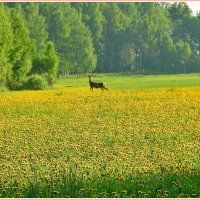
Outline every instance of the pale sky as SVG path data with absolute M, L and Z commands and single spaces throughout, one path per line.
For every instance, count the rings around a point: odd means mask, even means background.
M 191 2 L 187 1 L 187 3 L 192 10 L 194 15 L 195 14 L 196 14 L 197 11 L 200 11 L 200 1 L 189 1 Z

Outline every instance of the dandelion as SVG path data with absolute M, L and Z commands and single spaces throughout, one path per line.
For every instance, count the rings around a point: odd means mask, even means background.
M 8 197 L 19 192 L 18 196 L 25 194 L 29 184 L 38 181 L 38 187 L 43 184 L 49 187 L 54 195 L 62 194 L 60 188 L 66 187 L 66 183 L 72 186 L 79 181 L 87 180 L 88 184 L 96 179 L 105 180 L 111 178 L 119 183 L 138 177 L 153 175 L 159 178 L 155 181 L 161 182 L 165 180 L 170 172 L 178 174 L 189 174 L 184 180 L 189 181 L 191 174 L 200 172 L 199 164 L 200 148 L 199 134 L 200 124 L 198 120 L 199 110 L 200 89 L 196 88 L 174 90 L 173 92 L 166 89 L 152 90 L 124 91 L 118 90 L 103 94 L 92 94 L 79 88 L 67 89 L 62 90 L 62 95 L 57 95 L 60 91 L 25 92 L 7 93 L 0 98 L 1 121 L 0 128 L 1 137 L 0 144 L 2 158 L 0 175 L 2 180 L 1 185 L 3 197 Z M 107 197 L 112 196 L 119 197 L 118 193 L 113 191 L 100 195 L 94 185 L 81 185 L 79 196 L 92 192 L 99 196 Z M 143 181 L 138 178 L 138 188 L 143 191 L 136 191 L 132 196 L 148 197 L 148 194 L 155 194 L 146 191 L 151 180 Z M 185 185 L 175 179 L 170 179 L 174 190 L 177 186 L 183 190 Z M 163 188 L 159 188 L 156 195 L 166 197 L 170 196 L 170 188 L 163 192 Z M 126 196 L 125 188 L 120 188 L 120 195 Z M 190 195 L 197 197 L 198 191 L 192 191 Z M 182 101 L 185 97 L 186 101 Z

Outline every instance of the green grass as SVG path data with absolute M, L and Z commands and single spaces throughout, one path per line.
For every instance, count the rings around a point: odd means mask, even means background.
M 52 183 L 37 181 L 30 183 L 23 193 L 23 198 L 90 198 L 146 198 L 185 198 L 200 197 L 200 192 L 199 188 L 200 180 L 200 175 L 195 173 L 190 175 L 184 174 L 179 174 L 179 175 L 171 173 L 171 174 L 165 172 L 156 175 L 150 174 L 151 175 L 134 176 L 130 176 L 123 180 L 117 181 L 111 178 L 105 178 L 88 181 L 78 180 L 75 176 L 67 175 L 61 180 L 60 178 Z M 12 190 L 6 193 L 5 197 L 17 197 L 20 192 L 19 190 Z M 13 188 L 17 188 L 17 184 L 15 187 L 13 184 Z
M 138 89 L 159 88 L 174 88 L 195 87 L 200 87 L 200 74 L 190 74 L 168 75 L 132 75 L 102 74 L 94 74 L 93 77 L 93 81 L 96 82 L 104 82 L 106 86 L 110 89 Z M 58 79 L 53 89 L 58 89 L 70 87 L 89 87 L 88 79 L 87 75 L 81 76 L 83 77 L 78 78 L 74 75 L 75 76 L 62 77 Z

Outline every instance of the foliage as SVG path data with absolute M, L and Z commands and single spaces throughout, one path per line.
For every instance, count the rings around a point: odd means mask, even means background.
M 4 87 L 8 84 L 7 83 L 8 78 L 10 78 L 12 71 L 12 66 L 10 62 L 10 52 L 12 48 L 13 44 L 13 40 L 14 34 L 13 36 L 12 28 L 10 12 L 1 2 L 0 5 L 0 18 L 4 20 L 0 20 L 0 87 Z
M 96 66 L 96 55 L 94 54 L 94 50 L 90 31 L 89 30 L 82 22 L 80 17 L 78 16 L 76 12 L 73 12 L 75 13 L 71 16 L 73 19 L 71 26 L 71 29 L 70 36 L 66 45 L 67 50 L 68 48 L 68 54 L 65 56 L 67 57 L 71 67 L 70 71 L 74 72 L 75 73 L 83 73 L 90 72 L 94 71 L 94 70 Z M 76 26 L 72 26 L 72 24 L 75 24 L 76 22 Z M 79 34 L 75 33 L 79 32 Z
M 69 4 L 58 4 L 56 12 L 54 12 L 54 15 L 51 15 L 48 10 L 45 12 L 50 14 L 48 26 L 49 30 L 50 37 L 55 43 L 58 54 L 60 58 L 60 66 L 64 71 L 68 71 L 72 72 L 77 73 L 77 71 L 84 72 L 93 71 L 96 65 L 96 58 L 93 52 L 94 52 L 92 40 L 91 35 L 89 29 L 85 26 L 80 17 L 75 9 L 71 8 Z M 50 4 L 49 7 L 54 10 L 55 8 L 54 4 Z
M 18 7 L 11 9 L 11 15 L 12 25 L 14 37 L 13 42 L 13 46 L 11 52 L 10 59 L 12 67 L 12 75 L 10 79 L 9 80 L 9 88 L 14 89 L 16 89 L 20 87 L 23 81 L 27 74 L 30 70 L 32 66 L 32 53 L 33 47 L 31 43 L 31 40 L 29 36 L 29 32 L 22 10 L 20 6 L 16 6 Z
M 178 41 L 175 46 L 176 50 L 176 59 L 175 63 L 176 62 L 178 66 L 185 66 L 186 62 L 187 62 L 191 55 L 191 50 L 190 45 L 186 42 L 182 41 Z M 183 68 L 183 72 L 184 74 L 186 69 L 184 68 Z
M 47 83 L 46 78 L 40 75 L 34 74 L 36 75 L 32 75 L 25 80 L 24 82 L 24 86 L 22 86 L 26 89 L 35 90 L 40 90 L 44 89 L 47 85 Z
M 1 3 L 1 16 L 4 20 L 1 21 L 0 26 L 1 49 L 0 56 L 0 69 L 1 73 L 0 78 L 2 87 L 8 86 L 11 90 L 19 88 L 23 79 L 29 74 L 40 73 L 46 73 L 50 86 L 58 75 L 76 74 L 95 72 L 106 72 L 157 73 L 183 73 L 198 72 L 200 64 L 199 52 L 200 48 L 200 32 L 199 28 L 200 20 L 199 14 L 194 16 L 186 3 L 182 2 L 178 3 L 131 2 L 127 3 L 118 2 L 108 3 L 75 2 L 67 3 L 27 3 L 29 2 L 17 3 Z M 50 43 L 52 43 L 52 48 L 53 58 L 47 58 L 47 50 Z
M 70 32 L 70 28 L 69 24 L 71 9 L 69 4 L 64 4 L 66 5 L 60 4 L 49 3 L 47 4 L 43 4 L 40 7 L 41 12 L 45 18 L 47 22 L 47 28 L 49 36 L 49 40 L 54 42 L 56 50 L 56 54 L 58 55 L 60 59 L 59 66 L 59 71 L 65 73 L 65 72 L 70 70 L 70 66 L 69 62 L 66 58 L 67 50 L 66 46 L 69 36 Z
M 33 66 L 31 72 L 33 74 L 47 74 L 45 75 L 49 85 L 53 85 L 54 80 L 56 76 L 58 68 L 58 64 L 59 60 L 57 55 L 56 54 L 54 45 L 52 42 L 48 42 L 46 45 L 46 49 L 42 55 L 40 55 L 33 60 Z
M 26 17 L 29 30 L 32 41 L 34 41 L 35 45 L 35 56 L 39 55 L 44 52 L 44 51 L 46 47 L 46 43 L 48 40 L 48 35 L 46 19 L 43 15 L 41 15 L 39 11 L 40 5 L 41 4 L 35 3 L 28 3 L 24 5 L 25 15 Z

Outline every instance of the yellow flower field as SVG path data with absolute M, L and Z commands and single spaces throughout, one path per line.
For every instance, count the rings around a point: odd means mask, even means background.
M 116 90 L 103 92 L 96 90 L 92 92 L 87 88 L 69 88 L 61 90 L 35 91 L 12 92 L 0 94 L 0 187 L 1 197 L 171 197 L 195 197 L 200 195 L 199 183 L 192 185 L 200 171 L 200 88 L 168 89 L 124 90 Z M 150 186 L 150 180 L 158 181 L 154 186 Z M 98 181 L 105 183 L 98 187 Z M 39 192 L 35 195 L 32 188 Z M 184 184 L 180 185 L 182 180 Z M 167 178 L 169 174 L 171 178 Z

